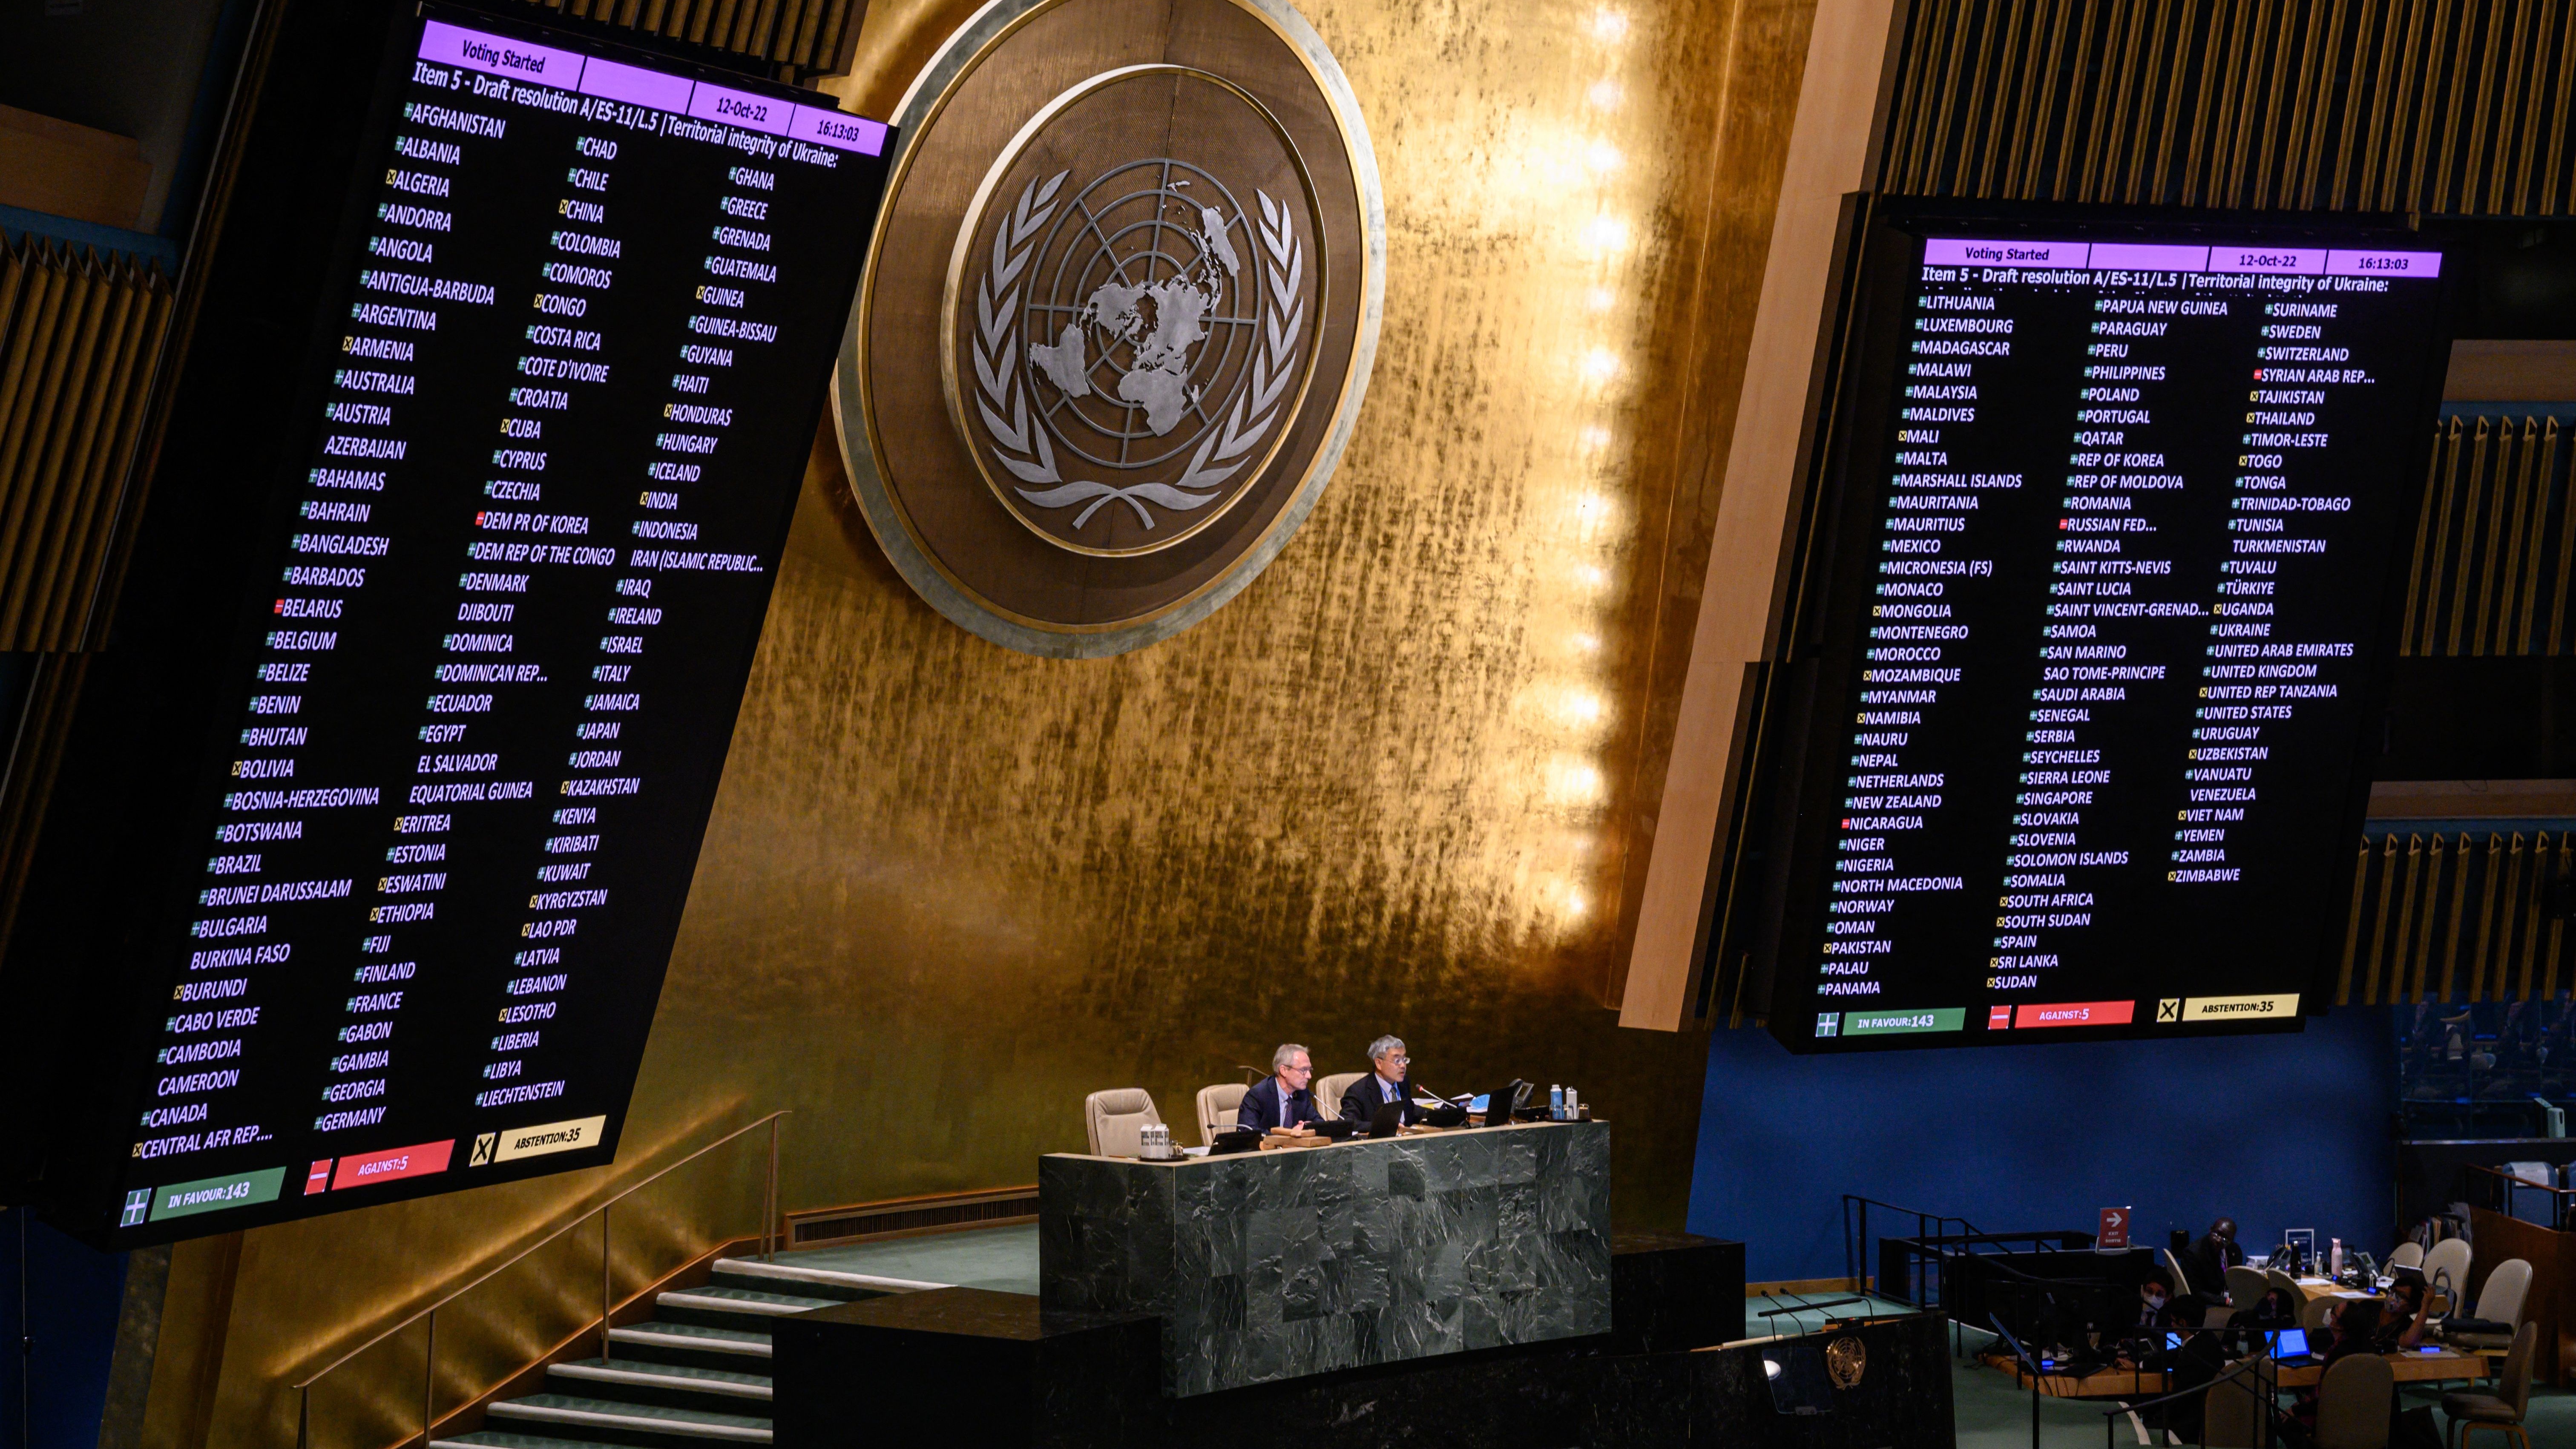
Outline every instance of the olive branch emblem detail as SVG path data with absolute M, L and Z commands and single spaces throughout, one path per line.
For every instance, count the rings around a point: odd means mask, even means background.
M 1303 328 L 1303 250 L 1288 204 L 1259 191 L 1258 276 L 1250 290 L 1256 299 L 1267 293 L 1245 380 L 1217 424 L 1214 419 L 1178 477 L 1123 485 L 1064 475 L 1022 362 L 1037 368 L 1042 347 L 1023 347 L 1020 332 L 1021 283 L 1047 225 L 1064 203 L 1058 197 L 1070 170 L 1030 182 L 995 231 L 988 266 L 978 281 L 971 348 L 977 385 L 976 408 L 990 434 L 990 454 L 1021 483 L 1012 490 L 1034 508 L 1055 509 L 1083 505 L 1070 524 L 1078 531 L 1111 502 L 1125 502 L 1149 531 L 1157 524 L 1148 502 L 1175 510 L 1193 510 L 1214 501 L 1280 421 L 1282 400 L 1297 372 Z M 1217 213 L 1207 212 L 1214 255 L 1230 273 L 1238 265 Z M 1070 395 L 1084 395 L 1078 380 Z

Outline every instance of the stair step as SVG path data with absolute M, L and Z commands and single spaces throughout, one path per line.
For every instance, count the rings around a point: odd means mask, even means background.
M 769 1417 L 547 1393 L 491 1404 L 486 1419 L 519 1424 L 540 1425 L 604 1443 L 644 1446 L 648 1449 L 702 1449 L 716 1445 L 769 1445 L 773 1438 Z
M 680 1365 L 617 1359 L 605 1361 L 596 1358 L 552 1364 L 548 1369 L 547 1385 L 558 1392 L 670 1407 L 710 1409 L 719 1412 L 764 1411 L 772 1400 L 771 1380 L 765 1376 Z
M 678 1322 L 721 1327 L 747 1328 L 765 1319 L 836 1305 L 843 1300 L 792 1295 L 721 1286 L 709 1286 L 692 1289 L 667 1291 L 656 1296 L 657 1316 Z
M 612 1330 L 610 1337 L 617 1357 L 645 1362 L 677 1364 L 735 1372 L 764 1372 L 773 1354 L 768 1333 L 725 1327 L 655 1320 Z
M 749 1259 L 720 1259 L 712 1266 L 715 1283 L 756 1290 L 789 1291 L 847 1301 L 948 1287 L 952 1285 Z
M 431 1449 L 609 1449 L 598 1441 L 576 1440 L 516 1433 L 479 1430 L 466 1434 L 432 1440 Z

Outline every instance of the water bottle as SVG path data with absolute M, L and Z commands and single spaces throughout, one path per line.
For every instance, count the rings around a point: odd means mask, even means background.
M 1577 1091 L 1569 1086 L 1565 1093 L 1565 1120 L 1572 1121 L 1582 1120 L 1582 1109 Z
M 1565 1121 L 1565 1092 L 1561 1085 L 1552 1085 L 1550 1091 L 1550 1121 Z

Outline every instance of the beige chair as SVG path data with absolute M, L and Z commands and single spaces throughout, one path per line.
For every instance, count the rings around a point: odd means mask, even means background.
M 2421 1266 L 2432 1291 L 2446 1294 L 2454 1304 L 2465 1300 L 2473 1256 L 2471 1244 L 2466 1238 L 2445 1239 L 2427 1251 Z
M 2227 1268 L 2225 1275 L 2225 1289 L 2227 1298 L 2231 1306 L 2239 1309 L 2248 1308 L 2260 1303 L 2271 1285 L 2262 1270 L 2243 1265 Z
M 1247 1085 L 1235 1083 L 1207 1086 L 1199 1090 L 1195 1098 L 1202 1145 L 1213 1147 L 1216 1134 L 1234 1129 L 1242 1103 L 1250 1089 Z
M 1364 1076 L 1366 1072 L 1351 1072 L 1322 1077 L 1315 1085 L 1313 1095 L 1318 1113 L 1328 1120 L 1340 1118 L 1343 1097 L 1349 1088 Z
M 2303 1301 L 2304 1293 L 2295 1277 L 2283 1270 L 2268 1268 L 2264 1270 L 2269 1286 L 2283 1290 L 2287 1295 L 2288 1301 L 2294 1306 Z
M 2278 1398 L 2277 1372 L 2268 1360 L 2261 1360 L 2252 1368 L 2214 1383 L 2206 1392 L 2201 1443 L 2207 1449 L 2262 1449 L 2271 1442 L 2268 1406 Z
M 2206 1329 L 2219 1329 L 2229 1327 L 2236 1315 L 2250 1310 L 2235 1309 L 2222 1304 L 2213 1304 L 2205 1308 L 2202 1327 Z
M 2500 1332 L 2466 1332 L 2445 1334 L 2447 1340 L 2456 1346 L 2469 1350 L 2509 1349 L 2514 1331 L 2521 1326 L 2533 1270 L 2531 1263 L 2518 1258 L 2505 1260 L 2493 1270 L 2477 1297 L 2474 1311 L 2466 1317 L 2505 1324 L 2507 1328 Z
M 2175 1254 L 2170 1249 L 2158 1249 L 2159 1254 L 2166 1269 L 2172 1278 L 2174 1295 L 2178 1296 L 2196 1291 Z
M 2399 1245 L 2388 1257 L 2387 1266 L 2391 1269 L 2402 1267 L 2421 1267 L 2425 1256 L 2425 1251 L 2421 1244 L 2409 1241 Z
M 1127 1088 L 1094 1092 L 1085 1099 L 1085 1117 L 1091 1155 L 1134 1158 L 1140 1155 L 1140 1131 L 1145 1125 L 1163 1122 L 1155 1105 L 1145 1089 Z
M 2319 1388 L 2316 1428 L 2316 1449 L 2386 1449 L 2390 1439 L 2394 1393 L 2393 1371 L 2387 1359 L 2374 1354 L 2355 1354 L 2337 1361 L 2324 1374 Z
M 2480 1427 L 2494 1429 L 2527 1449 L 2531 1445 L 2523 1423 L 2527 1408 L 2538 1324 L 2524 1323 L 2516 1333 L 2492 1394 L 2462 1391 L 2443 1394 L 2441 1407 L 2451 1426 L 2451 1443 L 2464 1449 L 2469 1431 Z
M 2300 1309 L 2300 1326 L 2309 1335 L 2313 1351 L 2321 1351 L 2319 1336 L 2345 1301 L 2328 1294 L 2306 1301 Z

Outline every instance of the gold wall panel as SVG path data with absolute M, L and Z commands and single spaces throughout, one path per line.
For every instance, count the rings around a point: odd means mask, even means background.
M 867 0 L 523 0 L 532 6 L 726 50 L 777 66 L 784 80 L 846 72 L 868 7 Z
M 1294 544 L 1240 597 L 1177 639 L 1118 659 L 1065 663 L 1002 651 L 945 622 L 901 583 L 855 515 L 828 436 L 818 443 L 616 1167 L 249 1231 L 232 1273 L 219 1253 L 174 1255 L 171 1312 L 189 1352 L 156 1377 L 146 1441 L 170 1449 L 291 1443 L 294 1379 L 623 1181 L 760 1112 L 788 1107 L 783 1201 L 793 1208 L 1030 1181 L 1038 1153 L 1081 1146 L 1084 1092 L 1140 1084 L 1184 1124 L 1197 1086 L 1238 1079 L 1283 1037 L 1311 1044 L 1323 1071 L 1354 1070 L 1377 1032 L 1407 1037 L 1424 1083 L 1459 1092 L 1511 1073 L 1574 1084 L 1616 1125 L 1615 1198 L 1622 1223 L 1678 1225 L 1691 1171 L 1706 1035 L 1618 1031 L 1612 1000 L 1704 561 L 1812 6 L 1786 0 L 1305 0 L 1365 107 L 1386 181 L 1390 259 L 1385 326 L 1372 390 L 1343 467 Z M 442 1404 L 485 1386 L 579 1323 L 597 1291 L 597 1240 L 584 1230 L 441 1320 Z M 754 1149 L 734 1172 L 688 1169 L 618 1227 L 618 1281 L 629 1288 L 720 1234 L 750 1231 L 759 1198 Z M 368 1356 L 316 1402 L 317 1444 L 389 1444 L 418 1422 L 418 1332 Z M 883 115 L 964 0 L 877 0 L 842 93 Z M 183 1322 L 222 1280 L 231 1284 L 221 1323 Z
M 2576 969 L 2576 956 L 2565 952 L 2566 923 L 2552 913 L 2553 890 L 2576 870 L 2576 836 L 2547 830 L 2416 831 L 2402 826 L 2360 840 L 2352 854 L 2354 894 L 2332 1001 L 2335 1006 L 2420 1002 L 2555 1001 Z
M 31 233 L 0 245 L 0 650 L 53 652 L 82 649 L 91 642 L 91 609 L 143 421 L 155 360 L 171 316 L 172 287 L 159 267 L 114 254 L 46 242 Z
M 2576 572 L 2576 492 L 2571 492 L 2570 449 L 2555 418 L 2506 416 L 2453 417 L 2438 427 L 2425 494 L 2413 531 L 2399 648 L 2400 656 L 2560 655 L 2576 651 L 2576 621 L 2569 618 L 2571 572 Z
M 2576 4 L 2568 0 L 1928 0 L 1912 7 L 1883 162 L 1882 190 L 1909 195 L 2504 215 L 2566 215 L 2576 208 L 2576 145 L 2571 145 L 2571 107 L 2576 107 Z

